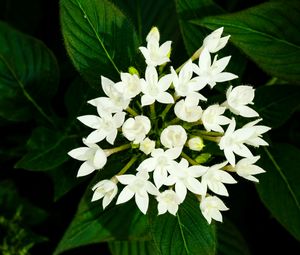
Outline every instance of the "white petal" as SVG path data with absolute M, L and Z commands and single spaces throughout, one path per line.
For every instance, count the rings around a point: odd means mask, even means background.
M 217 74 L 217 75 L 215 79 L 216 82 L 223 82 L 232 80 L 238 78 L 238 76 L 232 73 L 228 72 L 224 72 Z
M 86 139 L 87 143 L 96 143 L 101 141 L 106 137 L 107 133 L 102 130 L 96 130 L 92 132 L 91 132 Z
M 127 185 L 133 182 L 136 178 L 136 176 L 131 174 L 126 174 L 124 175 L 117 175 L 116 177 L 120 183 Z
M 85 176 L 93 172 L 95 170 L 94 166 L 89 162 L 87 161 L 83 163 L 80 167 L 77 174 L 77 177 Z
M 100 117 L 93 115 L 85 115 L 83 116 L 77 117 L 78 120 L 87 126 L 94 129 L 98 129 L 100 126 L 101 121 L 102 121 Z
M 107 161 L 107 157 L 105 153 L 102 149 L 98 149 L 95 154 L 94 157 L 93 163 L 95 168 L 96 169 L 100 169 L 104 167 Z
M 174 100 L 172 96 L 167 92 L 163 92 L 159 94 L 156 99 L 159 102 L 165 104 L 173 104 L 174 102 Z
M 148 207 L 149 201 L 149 197 L 147 193 L 146 194 L 145 196 L 142 196 L 137 193 L 135 195 L 135 201 L 138 207 L 143 214 L 146 214 Z
M 197 179 L 189 177 L 187 180 L 187 188 L 192 192 L 196 194 L 198 194 L 204 196 L 206 192 L 206 190 L 203 185 L 203 184 L 200 183 Z
M 173 159 L 177 159 L 181 153 L 183 148 L 184 147 L 179 146 L 181 147 L 177 147 L 171 148 L 165 151 L 165 154 L 168 158 Z
M 112 130 L 110 133 L 108 133 L 106 137 L 106 141 L 112 145 L 113 145 L 115 140 L 117 136 L 117 129 Z
M 121 192 L 118 197 L 116 204 L 119 204 L 124 203 L 128 201 L 134 196 L 134 192 L 131 191 L 128 187 L 127 185 Z
M 75 159 L 82 161 L 85 161 L 89 159 L 91 154 L 91 149 L 87 147 L 80 147 L 75 149 L 74 149 L 68 152 L 68 155 Z
M 175 191 L 181 202 L 183 202 L 186 196 L 187 192 L 186 186 L 181 182 L 176 182 L 175 187 Z
M 153 104 L 155 102 L 155 98 L 147 94 L 145 95 L 143 95 L 141 99 L 142 106 L 145 106 Z

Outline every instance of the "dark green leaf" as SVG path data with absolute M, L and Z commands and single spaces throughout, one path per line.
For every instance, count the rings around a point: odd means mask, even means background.
M 109 242 L 109 247 L 112 254 L 113 255 L 155 255 L 157 254 L 153 246 L 153 243 L 149 241 L 112 241 L 114 242 Z
M 213 29 L 224 26 L 225 33 L 231 35 L 231 40 L 235 45 L 241 49 L 266 72 L 276 77 L 290 81 L 300 82 L 300 74 L 299 70 L 300 60 L 300 37 L 298 36 L 300 32 L 300 8 L 299 1 L 285 1 L 285 3 L 279 2 L 267 2 L 255 7 L 231 14 L 219 16 L 214 16 L 196 20 L 193 23 Z
M 217 254 L 220 255 L 250 255 L 250 252 L 248 247 L 243 237 L 239 231 L 234 224 L 227 219 L 226 220 L 225 218 L 223 223 L 217 225 L 217 239 L 218 237 Z
M 58 83 L 58 69 L 56 61 L 53 55 L 47 47 L 41 42 L 29 36 L 23 34 L 15 30 L 4 23 L 0 22 L 0 111 L 0 116 L 9 120 L 16 121 L 20 121 L 32 119 L 34 110 L 38 112 L 46 119 L 52 123 L 51 119 L 45 111 L 49 106 L 49 102 L 56 91 Z
M 256 109 L 259 113 L 263 119 L 265 124 L 271 127 L 278 127 L 285 123 L 289 119 L 293 113 L 300 105 L 300 90 L 299 86 L 291 85 L 278 85 L 264 86 L 257 89 L 256 92 L 254 104 Z
M 105 178 L 110 178 L 127 163 L 122 157 L 113 155 L 109 157 L 110 162 L 99 173 L 91 183 L 81 200 L 77 212 L 70 225 L 66 231 L 57 248 L 54 254 L 59 254 L 64 251 L 84 245 L 102 242 L 120 240 L 148 240 L 149 238 L 148 234 L 147 219 L 137 208 L 133 201 L 120 205 L 111 205 L 103 211 L 102 208 L 102 201 L 98 202 L 91 202 L 92 192 L 91 187 L 97 182 Z
M 62 0 L 60 7 L 62 30 L 66 48 L 77 70 L 95 87 L 99 87 L 100 81 L 100 75 L 106 76 L 112 79 L 117 76 L 120 70 L 126 70 L 130 65 L 132 58 L 136 53 L 139 45 L 136 33 L 133 26 L 121 11 L 115 6 L 107 0 Z
M 39 127 L 34 130 L 30 139 L 27 144 L 28 150 L 29 152 L 20 160 L 16 163 L 15 167 L 30 170 L 43 171 L 51 169 L 60 165 L 66 161 L 70 157 L 66 153 L 71 150 L 74 145 L 74 137 L 69 135 L 68 133 L 63 133 L 56 131 L 51 130 L 43 127 Z
M 197 201 L 191 197 L 187 197 L 184 203 L 180 206 L 176 216 L 166 214 L 158 216 L 156 210 L 153 210 L 151 214 L 149 214 L 149 223 L 150 229 L 158 254 L 165 255 L 165 254 L 180 255 L 200 255 L 211 255 L 215 254 L 216 248 L 216 241 L 214 225 L 209 225 L 202 215 Z
M 277 144 L 269 148 L 265 148 L 262 155 L 261 164 L 266 171 L 266 173 L 260 176 L 260 182 L 257 187 L 260 197 L 265 205 L 276 219 L 297 239 L 300 240 L 300 163 L 299 158 L 300 150 L 293 146 L 288 144 Z
M 176 7 L 179 20 L 180 29 L 188 55 L 191 56 L 197 49 L 201 47 L 203 39 L 209 34 L 209 30 L 205 28 L 196 26 L 189 21 L 195 19 L 199 19 L 209 15 L 214 15 L 223 14 L 224 12 L 220 7 L 211 0 L 205 0 L 201 1 L 195 0 L 176 0 Z

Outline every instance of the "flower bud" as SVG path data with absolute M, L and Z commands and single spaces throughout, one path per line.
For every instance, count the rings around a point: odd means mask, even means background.
M 131 66 L 128 68 L 128 72 L 132 75 L 134 75 L 134 74 L 138 76 L 139 76 L 139 72 L 138 71 L 135 67 Z
M 155 148 L 155 141 L 152 140 L 147 137 L 147 138 L 144 139 L 140 144 L 139 149 L 147 155 L 149 155 Z
M 203 139 L 200 137 L 194 137 L 188 140 L 188 147 L 192 150 L 197 151 L 201 151 L 204 147 L 205 146 L 203 142 Z

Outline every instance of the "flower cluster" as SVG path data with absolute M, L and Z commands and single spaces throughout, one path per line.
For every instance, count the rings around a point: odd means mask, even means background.
M 211 56 L 227 44 L 229 36 L 221 37 L 224 28 L 217 29 L 205 38 L 201 47 L 189 60 L 176 70 L 172 67 L 167 68 L 170 61 L 171 40 L 160 45 L 160 35 L 158 29 L 154 26 L 146 38 L 147 46 L 139 48 L 147 63 L 143 79 L 135 68 L 131 67 L 129 73 L 120 73 L 120 80 L 116 83 L 105 77 L 101 77 L 102 88 L 106 96 L 98 97 L 87 102 L 96 107 L 98 115 L 87 115 L 78 117 L 78 120 L 93 130 L 83 141 L 85 147 L 76 148 L 69 152 L 70 157 L 83 161 L 76 176 L 85 176 L 106 166 L 109 155 L 125 150 L 132 157 L 120 172 L 109 179 L 101 180 L 93 187 L 94 194 L 91 201 L 103 199 L 103 208 L 110 204 L 118 194 L 116 204 L 125 203 L 134 197 L 136 204 L 142 213 L 146 214 L 149 202 L 149 194 L 156 198 L 158 214 L 170 213 L 174 215 L 189 192 L 195 195 L 199 201 L 199 208 L 208 222 L 212 220 L 222 221 L 221 211 L 229 210 L 218 196 L 229 196 L 225 184 L 233 184 L 237 182 L 231 174 L 236 174 L 251 181 L 259 182 L 254 175 L 265 172 L 256 163 L 260 157 L 252 154 L 251 148 L 268 145 L 261 136 L 271 128 L 258 124 L 261 120 L 258 113 L 252 108 L 255 89 L 247 85 L 229 87 L 221 103 L 208 104 L 209 99 L 202 95 L 203 91 L 208 91 L 220 83 L 238 78 L 235 74 L 224 71 L 230 60 L 230 56 L 218 59 L 218 55 Z M 253 119 L 242 126 L 238 126 L 235 116 Z M 209 150 L 211 143 L 220 150 L 217 154 Z M 117 143 L 117 148 L 102 148 Z M 121 192 L 117 191 L 123 186 Z

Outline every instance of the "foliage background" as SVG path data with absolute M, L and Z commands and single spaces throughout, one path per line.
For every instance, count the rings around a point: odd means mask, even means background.
M 271 145 L 267 151 L 262 150 L 262 165 L 268 172 L 260 176 L 261 181 L 259 185 L 241 181 L 229 189 L 230 197 L 226 202 L 230 209 L 225 215 L 226 223 L 217 225 L 217 254 L 271 254 L 288 248 L 300 252 L 300 179 L 299 148 L 300 62 L 300 1 L 267 1 L 209 0 L 175 1 L 75 0 L 52 1 L 32 0 L 0 0 L 0 60 L 0 125 L 2 133 L 0 149 L 0 250 L 4 255 L 19 254 L 53 254 L 56 249 L 56 254 L 107 254 L 110 249 L 113 254 L 152 254 L 153 250 L 146 241 L 128 243 L 117 241 L 125 239 L 124 235 L 135 236 L 144 235 L 143 221 L 125 205 L 102 214 L 99 203 L 89 204 L 90 194 L 84 196 L 79 208 L 79 214 L 74 218 L 79 202 L 92 181 L 88 178 L 75 179 L 78 163 L 68 159 L 66 152 L 79 145 L 81 136 L 86 131 L 74 120 L 79 114 L 91 112 L 85 101 L 99 95 L 99 78 L 101 74 L 114 79 L 117 73 L 96 42 L 95 35 L 91 34 L 85 18 L 80 11 L 80 5 L 92 22 L 96 22 L 102 38 L 120 69 L 125 71 L 129 64 L 140 65 L 140 57 L 136 49 L 143 41 L 151 26 L 156 25 L 160 28 L 162 40 L 172 39 L 174 48 L 172 53 L 173 65 L 179 65 L 199 47 L 205 35 L 211 30 L 224 25 L 225 32 L 232 35 L 231 42 L 224 54 L 232 55 L 232 64 L 227 69 L 240 75 L 239 82 L 257 87 L 256 100 L 257 109 L 264 118 L 266 124 L 273 128 L 268 139 Z M 123 24 L 122 41 L 115 41 L 114 24 Z M 123 215 L 139 222 L 135 227 L 124 224 Z M 113 158 L 114 165 L 121 159 Z M 226 13 L 230 15 L 215 16 Z M 108 240 L 116 242 L 104 243 Z

